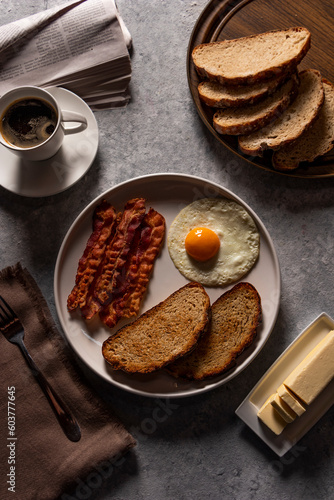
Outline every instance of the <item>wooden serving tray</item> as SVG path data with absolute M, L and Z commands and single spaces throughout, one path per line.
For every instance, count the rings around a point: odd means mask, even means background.
M 271 154 L 268 150 L 263 157 L 249 157 L 238 150 L 238 143 L 236 137 L 218 134 L 212 126 L 212 118 L 215 111 L 201 102 L 198 96 L 197 87 L 200 81 L 191 59 L 191 54 L 194 47 L 200 44 L 228 39 L 238 38 L 271 30 L 300 26 L 308 28 L 311 33 L 311 47 L 308 53 L 300 65 L 300 69 L 311 68 L 319 70 L 323 77 L 334 83 L 334 65 L 333 61 L 334 47 L 334 0 L 211 0 L 203 11 L 194 28 L 188 45 L 187 64 L 188 84 L 199 115 L 212 134 L 229 149 L 255 166 L 286 176 L 310 178 L 330 177 L 334 175 L 334 150 L 313 162 L 303 164 L 296 170 L 288 173 L 284 172 L 276 172 L 271 165 Z

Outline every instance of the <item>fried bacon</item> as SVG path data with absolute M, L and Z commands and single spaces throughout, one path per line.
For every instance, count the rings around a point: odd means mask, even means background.
M 101 305 L 99 301 L 95 298 L 94 293 L 96 284 L 100 277 L 104 267 L 105 261 L 105 253 L 108 246 L 106 245 L 104 254 L 102 259 L 96 272 L 87 294 L 85 303 L 80 306 L 82 316 L 87 320 L 91 320 L 101 309 Z M 118 213 L 116 221 L 116 227 L 113 236 L 109 241 L 108 245 L 111 245 L 116 234 L 118 226 L 120 222 L 122 217 L 122 213 Z
M 77 307 L 81 307 L 85 305 L 87 295 L 90 286 L 104 256 L 106 246 L 108 242 L 114 235 L 116 224 L 116 216 L 115 209 L 105 200 L 96 207 L 93 216 L 93 231 L 87 242 L 86 247 L 82 256 L 79 261 L 76 275 L 75 284 L 67 300 L 67 306 L 69 311 L 74 311 Z
M 155 260 L 160 251 L 165 233 L 165 221 L 163 216 L 150 207 L 146 215 L 145 201 L 142 197 L 129 200 L 122 213 L 116 215 L 115 211 L 107 202 L 103 202 L 95 211 L 93 221 L 93 232 L 87 243 L 85 251 L 79 263 L 75 286 L 68 298 L 68 309 L 72 311 L 79 307 L 84 318 L 88 321 L 98 314 L 103 322 L 112 329 L 121 318 L 128 318 L 138 314 L 141 302 L 146 290 Z M 107 235 L 107 226 L 109 231 Z
M 107 304 L 112 300 L 113 293 L 117 286 L 117 281 L 126 262 L 127 256 L 130 251 L 132 242 L 135 236 L 136 230 L 140 225 L 145 214 L 145 199 L 141 198 L 136 198 L 129 201 L 125 206 L 113 240 L 109 244 L 106 248 L 103 261 L 100 266 L 100 270 L 94 282 L 86 304 L 81 310 L 82 314 L 85 319 L 91 319 Z
M 148 285 L 154 262 L 162 247 L 165 231 L 165 221 L 162 215 L 150 208 L 143 220 L 142 224 L 132 247 L 128 263 L 122 278 L 119 282 L 119 289 L 117 290 L 111 303 L 100 311 L 101 320 L 110 328 L 114 327 L 121 318 L 128 318 L 138 314 L 141 302 Z
M 95 298 L 103 305 L 107 304 L 111 301 L 113 292 L 117 286 L 117 281 L 131 248 L 131 244 L 134 238 L 136 230 L 140 226 L 145 214 L 145 200 L 141 198 L 132 200 L 126 205 L 114 239 L 111 245 L 106 249 L 106 253 L 103 265 L 103 272 L 97 281 L 94 293 Z
M 140 226 L 136 231 L 127 260 L 120 273 L 117 280 L 116 285 L 113 291 L 112 299 L 109 304 L 105 305 L 99 312 L 101 320 L 108 326 L 112 329 L 120 319 L 116 311 L 116 307 L 119 301 L 121 301 L 123 296 L 126 292 L 129 285 L 129 278 L 131 275 L 130 271 L 132 268 L 134 260 L 136 257 L 137 249 L 140 242 L 141 230 Z

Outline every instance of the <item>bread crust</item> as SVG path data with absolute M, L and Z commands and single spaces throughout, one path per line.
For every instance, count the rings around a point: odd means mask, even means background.
M 221 134 L 232 135 L 239 135 L 252 133 L 262 128 L 282 114 L 295 98 L 298 92 L 299 79 L 297 75 L 293 75 L 276 93 L 257 104 L 241 108 L 227 109 L 217 110 L 213 117 L 213 125 L 216 131 Z
M 190 282 L 173 293 L 166 299 L 145 312 L 130 324 L 123 327 L 105 341 L 102 346 L 102 355 L 114 370 L 122 370 L 128 373 L 149 373 L 159 369 L 171 362 L 191 351 L 207 328 L 211 317 L 210 300 L 203 286 L 196 282 Z M 189 313 L 187 307 L 187 299 L 191 302 Z M 170 313 L 173 305 L 177 306 L 174 313 Z M 182 296 L 182 304 L 177 303 Z
M 211 306 L 212 318 L 210 327 L 205 335 L 201 338 L 193 352 L 187 355 L 166 367 L 167 371 L 176 378 L 184 378 L 192 380 L 202 380 L 219 375 L 230 369 L 236 364 L 236 360 L 244 350 L 252 344 L 257 334 L 257 329 L 262 319 L 261 299 L 254 286 L 246 282 L 240 282 L 231 289 L 223 294 Z M 235 316 L 235 304 L 240 300 L 244 301 L 243 313 Z M 240 334 L 240 338 L 236 342 L 235 337 Z M 227 310 L 223 310 L 226 305 Z
M 192 52 L 192 59 L 198 74 L 202 77 L 217 81 L 223 84 L 238 85 L 253 84 L 257 82 L 267 80 L 288 72 L 293 72 L 302 59 L 303 59 L 310 48 L 311 44 L 311 36 L 309 31 L 303 27 L 293 27 L 282 30 L 274 30 L 263 33 L 231 40 L 226 40 L 219 42 L 213 42 L 197 45 Z M 269 53 L 268 60 L 268 65 L 262 69 L 257 69 L 255 64 L 252 70 L 245 74 L 237 73 L 234 75 L 227 75 L 223 63 L 219 67 L 214 69 L 209 65 L 200 61 L 199 54 L 203 49 L 206 51 L 212 47 L 215 51 L 216 47 L 229 48 L 233 45 L 244 43 L 248 44 L 258 40 L 270 37 L 276 34 L 283 34 L 288 38 L 289 34 L 303 32 L 305 39 L 297 53 L 295 53 L 279 64 L 273 64 L 272 59 Z
M 294 142 L 288 146 L 275 151 L 272 157 L 272 164 L 275 170 L 285 172 L 292 171 L 298 168 L 301 162 L 305 162 L 309 163 L 324 155 L 333 149 L 334 143 L 334 85 L 324 77 L 322 80 L 325 94 L 325 100 L 318 117 L 314 124 Z
M 289 73 L 280 75 L 276 78 L 271 79 L 267 81 L 257 83 L 253 85 L 223 85 L 218 82 L 207 80 L 200 82 L 198 86 L 198 92 L 200 100 L 209 107 L 220 108 L 232 107 L 233 108 L 256 104 L 275 92 L 291 75 Z
M 268 149 L 276 150 L 295 141 L 314 123 L 318 116 L 324 101 L 324 92 L 320 72 L 314 69 L 305 69 L 299 73 L 300 83 L 298 94 L 293 102 L 284 112 L 279 118 L 265 127 L 253 133 L 238 136 L 238 145 L 241 152 L 247 155 L 256 156 L 262 156 L 263 152 Z M 305 114 L 304 119 L 301 113 Z M 304 81 L 306 90 L 304 91 Z

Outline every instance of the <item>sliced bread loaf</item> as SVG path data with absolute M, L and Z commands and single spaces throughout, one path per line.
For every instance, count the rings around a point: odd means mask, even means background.
M 273 166 L 276 170 L 283 171 L 290 171 L 296 169 L 301 162 L 311 162 L 330 151 L 334 145 L 334 87 L 332 83 L 323 78 L 323 85 L 325 96 L 325 100 L 318 117 L 314 124 L 295 141 L 290 145 L 285 146 L 274 152 L 272 159 Z
M 263 151 L 267 149 L 277 149 L 296 140 L 299 137 L 310 127 L 317 117 L 320 111 L 324 101 L 324 93 L 321 75 L 318 70 L 308 69 L 299 73 L 300 83 L 297 96 L 284 112 L 273 122 L 257 131 L 247 135 L 242 135 L 238 137 L 239 148 L 245 154 L 253 156 L 261 156 Z
M 217 132 L 221 134 L 234 135 L 238 135 L 251 133 L 262 128 L 279 116 L 290 104 L 297 95 L 299 80 L 295 74 L 273 94 L 262 101 L 256 104 L 235 108 L 226 108 L 217 110 L 213 117 L 213 125 Z
M 310 47 L 311 34 L 305 27 L 292 27 L 287 29 L 271 31 L 242 38 L 202 44 L 194 48 L 192 52 L 192 59 L 198 74 L 202 77 L 218 81 L 224 84 L 252 84 L 259 81 L 268 79 L 293 70 L 306 54 Z
M 157 370 L 193 349 L 199 338 L 207 328 L 210 317 L 210 300 L 202 285 L 198 283 L 191 282 L 175 292 L 165 300 L 141 315 L 132 323 L 122 328 L 103 343 L 102 353 L 107 362 L 115 369 L 119 369 L 129 373 L 147 373 Z
M 166 367 L 167 371 L 175 377 L 181 377 L 193 380 L 202 380 L 223 373 L 234 365 L 236 359 L 253 341 L 256 335 L 258 326 L 262 317 L 260 296 L 255 288 L 249 283 L 241 282 L 225 293 L 212 304 L 211 311 L 212 316 L 210 329 L 201 338 L 196 347 L 192 352 Z
M 199 97 L 207 106 L 216 108 L 235 107 L 242 107 L 242 106 L 255 104 L 273 93 L 278 87 L 289 75 L 279 75 L 267 81 L 261 82 L 251 85 L 230 85 L 226 84 L 224 85 L 216 81 L 206 80 L 199 83 L 198 88 Z

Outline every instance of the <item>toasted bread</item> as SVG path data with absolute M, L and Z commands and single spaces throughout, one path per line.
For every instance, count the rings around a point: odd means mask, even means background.
M 299 73 L 300 83 L 297 96 L 284 112 L 275 120 L 266 126 L 255 132 L 245 135 L 238 136 L 239 149 L 245 154 L 253 156 L 261 156 L 264 150 L 269 149 L 275 150 L 298 139 L 315 121 L 320 111 L 324 101 L 324 93 L 321 75 L 319 71 L 312 69 L 307 69 Z
M 192 52 L 192 59 L 198 74 L 202 77 L 218 81 L 223 84 L 251 84 L 271 78 L 295 69 L 306 54 L 310 47 L 311 34 L 305 27 L 292 27 L 284 30 L 277 30 L 241 38 L 202 44 L 195 47 Z
M 240 135 L 254 132 L 265 126 L 275 119 L 287 108 L 297 95 L 299 82 L 297 75 L 293 75 L 290 79 L 275 92 L 259 103 L 242 107 L 221 109 L 217 110 L 213 117 L 213 125 L 216 131 L 221 134 L 234 135 Z
M 258 326 L 262 317 L 260 296 L 255 288 L 249 283 L 241 282 L 218 298 L 211 306 L 211 325 L 206 334 L 202 336 L 196 347 L 192 352 L 166 367 L 167 371 L 173 376 L 195 380 L 202 380 L 222 373 L 234 366 L 236 359 L 253 341 L 256 335 Z
M 325 96 L 325 100 L 318 117 L 312 126 L 295 141 L 290 145 L 281 148 L 274 152 L 272 159 L 273 166 L 276 170 L 283 171 L 289 171 L 297 169 L 301 162 L 311 162 L 329 152 L 334 147 L 334 87 L 332 83 L 323 78 L 323 85 Z
M 106 361 L 116 370 L 122 370 L 129 373 L 147 373 L 157 370 L 193 349 L 199 338 L 207 328 L 210 318 L 210 300 L 202 285 L 192 282 L 176 291 L 166 299 L 141 315 L 132 323 L 125 326 L 104 342 L 102 348 L 102 353 Z

